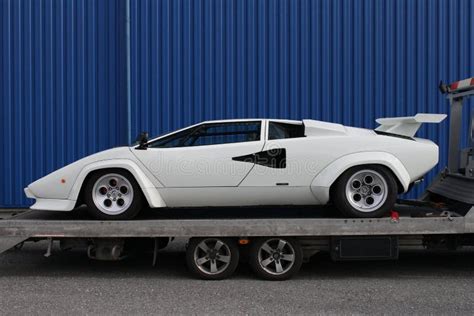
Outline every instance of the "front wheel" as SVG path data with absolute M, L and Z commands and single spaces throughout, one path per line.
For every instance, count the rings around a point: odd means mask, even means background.
M 84 199 L 90 213 L 94 218 L 104 220 L 125 220 L 134 218 L 144 206 L 144 198 L 138 185 L 133 176 L 126 171 L 119 169 L 110 169 L 94 173 L 87 182 L 84 192 Z
M 239 262 L 239 251 L 237 246 L 235 240 L 227 238 L 210 238 L 191 238 L 188 245 L 186 253 L 186 259 L 189 270 L 199 278 L 209 280 L 221 280 L 230 277 L 236 269 Z
M 372 165 L 360 166 L 352 168 L 343 173 L 336 183 L 332 193 L 332 199 L 337 208 L 346 216 L 351 217 L 363 218 L 378 217 L 382 216 L 394 207 L 396 200 L 398 188 L 397 183 L 391 172 L 384 167 Z

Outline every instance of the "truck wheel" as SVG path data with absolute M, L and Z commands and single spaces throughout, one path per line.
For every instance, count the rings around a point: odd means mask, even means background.
M 380 217 L 392 209 L 396 201 L 398 188 L 397 183 L 392 174 L 385 167 L 373 165 L 355 167 L 348 170 L 339 178 L 336 184 L 332 195 L 332 199 L 337 208 L 346 216 L 351 217 L 363 218 Z
M 120 169 L 110 169 L 94 173 L 90 178 L 85 187 L 84 194 L 84 200 L 88 208 L 89 213 L 96 219 L 107 220 L 125 220 L 134 218 L 144 206 L 144 199 L 141 190 L 133 177 L 127 172 Z
M 192 238 L 189 242 L 186 253 L 186 259 L 188 267 L 193 274 L 202 279 L 211 280 L 220 280 L 230 277 L 236 269 L 239 261 L 239 250 L 234 240 L 226 238 L 213 238 Z
M 303 253 L 300 245 L 298 241 L 292 238 L 280 237 L 275 238 L 263 238 L 258 240 L 253 244 L 251 246 L 249 256 L 249 263 L 253 271 L 260 277 L 267 280 L 285 280 L 290 278 L 300 270 L 303 260 Z

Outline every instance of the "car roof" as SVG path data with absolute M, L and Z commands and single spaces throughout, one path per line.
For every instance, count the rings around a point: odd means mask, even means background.
M 212 120 L 204 121 L 200 123 L 196 124 L 197 125 L 201 124 L 218 123 L 222 123 L 241 122 L 262 121 L 270 121 L 283 123 L 294 124 L 302 124 L 302 121 L 298 120 L 278 119 L 271 119 L 251 118 L 248 118 L 244 119 L 232 119 L 216 120 Z

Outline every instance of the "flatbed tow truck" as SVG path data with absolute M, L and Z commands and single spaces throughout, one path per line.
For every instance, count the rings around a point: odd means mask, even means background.
M 54 243 L 59 243 L 61 249 L 84 248 L 90 258 L 102 260 L 121 260 L 131 251 L 148 250 L 152 255 L 155 265 L 160 251 L 175 237 L 189 238 L 186 257 L 189 268 L 195 275 L 205 279 L 223 279 L 231 275 L 244 256 L 258 276 L 265 279 L 276 280 L 287 279 L 296 273 L 304 260 L 321 251 L 329 252 L 334 260 L 378 260 L 397 259 L 400 250 L 416 247 L 456 250 L 463 246 L 474 246 L 474 115 L 472 115 L 469 136 L 470 146 L 460 151 L 463 101 L 474 94 L 474 78 L 460 81 L 448 85 L 440 83 L 440 89 L 450 102 L 450 136 L 448 166 L 433 182 L 422 197 L 415 201 L 400 201 L 388 217 L 367 219 L 325 217 L 326 211 L 333 216 L 337 213 L 328 207 L 324 210 L 293 208 L 285 210 L 269 208 L 237 210 L 235 214 L 230 211 L 209 210 L 208 215 L 202 216 L 202 210 L 195 214 L 193 210 L 161 212 L 155 216 L 151 216 L 151 211 L 142 217 L 132 221 L 103 221 L 91 220 L 84 216 L 80 209 L 70 214 L 59 214 L 54 212 L 28 211 L 0 220 L 0 254 L 12 248 L 19 249 L 23 243 L 44 240 L 49 241 L 45 256 L 51 255 Z

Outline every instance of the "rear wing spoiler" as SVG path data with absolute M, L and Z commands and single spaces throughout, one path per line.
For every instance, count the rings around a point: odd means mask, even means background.
M 439 123 L 443 121 L 447 116 L 446 114 L 431 114 L 419 113 L 414 116 L 406 117 L 382 118 L 376 119 L 376 122 L 381 125 L 376 128 L 376 131 L 378 131 L 410 137 L 414 137 L 416 133 L 423 123 Z

